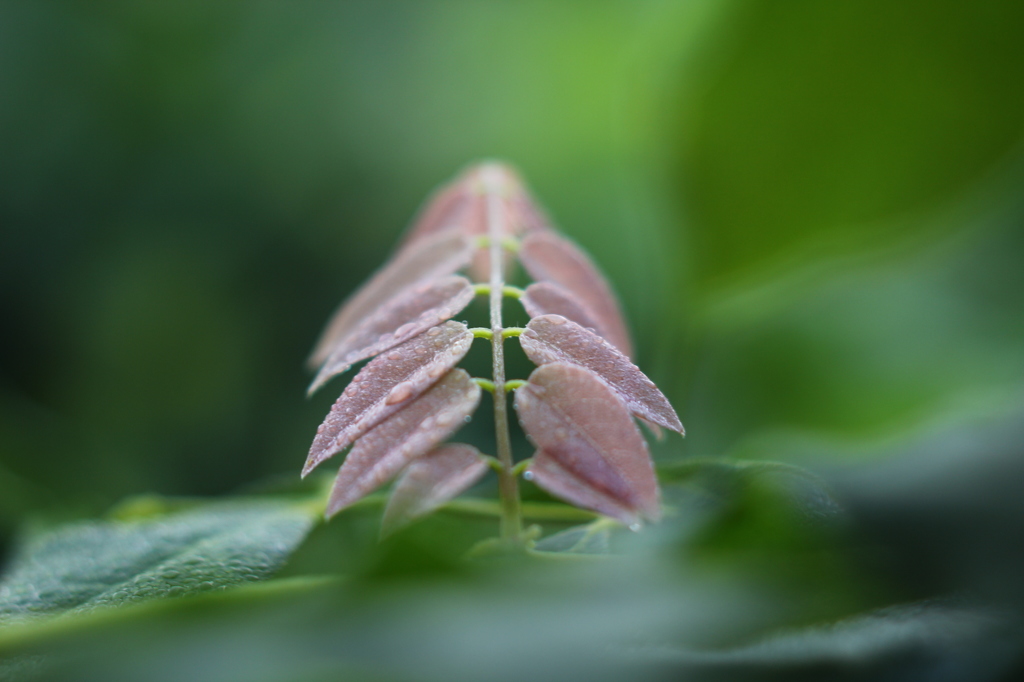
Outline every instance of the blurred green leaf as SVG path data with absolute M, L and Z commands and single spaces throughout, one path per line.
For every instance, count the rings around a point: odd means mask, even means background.
M 904 679 L 944 681 L 962 679 L 959 671 L 970 670 L 972 679 L 987 679 L 1000 673 L 1007 664 L 1007 632 L 1011 626 L 1004 617 L 994 612 L 940 603 L 917 603 L 886 608 L 833 623 L 785 631 L 745 646 L 715 651 L 664 651 L 652 653 L 652 658 L 660 658 L 664 665 L 678 674 L 686 673 L 687 679 L 740 681 L 749 680 L 813 680 L 832 679 L 853 680 Z
M 558 533 L 551 535 L 537 542 L 534 549 L 539 552 L 578 554 L 608 554 L 610 550 L 611 532 L 613 527 L 620 525 L 608 519 L 600 519 L 592 523 L 567 529 Z
M 725 458 L 689 458 L 658 467 L 659 479 L 666 485 L 685 485 L 696 486 L 705 492 L 725 500 L 734 500 L 738 498 L 742 488 L 757 479 L 771 481 L 787 495 L 784 500 L 800 516 L 810 520 L 821 521 L 836 518 L 841 514 L 841 509 L 829 490 L 826 482 L 811 471 L 795 465 L 777 461 L 756 461 Z
M 1018 148 L 1024 128 L 1024 90 L 1017 86 L 1024 66 L 1024 8 L 1017 2 L 938 3 L 922 0 L 895 4 L 880 0 L 851 3 L 823 3 L 807 0 L 785 3 L 757 0 L 738 3 L 703 64 L 691 64 L 685 83 L 676 94 L 675 168 L 690 217 L 700 226 L 688 234 L 698 288 L 704 290 L 838 253 L 889 245 L 923 228 L 904 216 L 960 196 L 1000 167 Z
M 280 500 L 231 501 L 205 504 L 169 513 L 159 513 L 150 502 L 136 507 L 143 515 L 135 520 L 88 521 L 66 525 L 30 538 L 16 555 L 8 575 L 0 585 L 0 622 L 9 622 L 24 616 L 86 611 L 103 606 L 117 606 L 144 600 L 203 592 L 266 578 L 279 569 L 310 531 L 318 512 L 312 505 Z

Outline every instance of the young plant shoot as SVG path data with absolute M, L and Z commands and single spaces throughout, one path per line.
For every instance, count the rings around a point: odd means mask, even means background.
M 397 476 L 384 516 L 384 529 L 394 529 L 445 504 L 478 481 L 491 468 L 497 469 L 502 512 L 501 537 L 518 543 L 523 539 L 517 476 L 522 475 L 557 498 L 615 519 L 633 528 L 660 518 L 658 485 L 645 441 L 633 418 L 643 421 L 657 434 L 663 428 L 683 434 L 683 425 L 664 395 L 631 361 L 632 347 L 622 313 L 606 280 L 580 248 L 556 232 L 516 174 L 503 164 L 487 163 L 469 168 L 431 198 L 389 262 L 342 305 L 332 318 L 309 360 L 319 371 L 310 388 L 311 393 L 361 360 L 372 358 L 350 382 L 318 430 L 301 475 L 305 476 L 321 463 L 351 447 L 339 471 L 325 510 L 330 518 Z M 492 458 L 465 444 L 445 443 L 478 408 L 483 389 L 493 394 L 495 454 Z M 507 393 L 512 391 L 518 420 L 537 452 L 525 465 L 514 462 L 508 424 Z M 457 366 L 477 338 L 491 344 L 492 376 L 474 378 Z M 505 377 L 504 343 L 515 338 L 537 368 L 526 381 Z M 490 327 L 472 329 L 452 319 L 478 295 L 488 296 Z M 522 330 L 502 326 L 503 298 L 516 297 L 532 320 Z M 507 272 L 517 259 L 534 282 L 524 290 L 506 285 Z

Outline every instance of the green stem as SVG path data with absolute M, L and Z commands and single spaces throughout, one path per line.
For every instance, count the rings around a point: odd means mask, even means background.
M 526 291 L 518 287 L 508 285 L 504 285 L 501 290 L 503 296 L 515 299 L 520 299 Z M 488 283 L 478 283 L 473 285 L 474 295 L 484 295 L 489 296 L 491 291 L 491 285 Z
M 484 390 L 494 395 L 496 388 L 494 383 L 490 380 L 482 378 L 475 377 L 471 379 Z
M 505 286 L 503 276 L 504 252 L 503 244 L 504 228 L 500 197 L 501 179 L 487 176 L 484 180 L 487 199 L 490 266 L 490 290 L 489 295 L 492 354 L 492 380 L 495 387 L 505 387 L 505 372 L 503 346 L 502 306 Z M 518 543 L 522 541 L 521 507 L 517 479 L 513 472 L 514 464 L 508 422 L 507 398 L 504 390 L 495 390 L 493 396 L 497 457 L 502 466 L 499 472 L 499 492 L 502 510 L 501 525 L 501 538 Z

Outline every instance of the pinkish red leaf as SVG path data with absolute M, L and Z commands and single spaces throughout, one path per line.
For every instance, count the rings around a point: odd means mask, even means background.
M 431 450 L 460 427 L 479 403 L 481 389 L 464 370 L 454 369 L 425 392 L 409 401 L 407 405 L 363 435 L 356 443 L 346 458 L 335 481 L 327 506 L 326 515 L 330 517 L 359 500 L 393 477 L 413 460 Z
M 479 480 L 488 471 L 488 466 L 476 448 L 470 445 L 453 443 L 444 445 L 414 460 L 401 475 L 392 492 L 382 520 L 382 533 L 387 534 L 415 518 L 428 514 L 459 495 Z
M 318 430 L 302 472 L 303 478 L 323 461 L 340 452 L 373 427 L 408 404 L 411 399 L 417 397 L 451 369 L 465 356 L 472 344 L 473 336 L 464 324 L 451 321 L 432 328 L 371 361 L 356 375 L 336 402 Z
M 553 282 L 537 282 L 528 286 L 521 297 L 520 301 L 531 318 L 549 314 L 560 315 L 578 324 L 582 327 L 591 329 L 603 337 L 607 338 L 607 333 L 600 328 L 600 324 L 592 313 L 587 309 L 585 305 L 569 292 Z
M 656 521 L 660 516 L 658 486 L 645 441 L 622 401 L 612 389 L 592 372 L 577 365 L 555 363 L 541 366 L 531 374 L 528 383 L 516 390 L 514 405 L 524 430 L 538 448 L 531 469 L 534 481 L 545 490 L 572 503 L 618 519 L 629 525 L 636 524 L 641 516 Z
M 466 307 L 475 295 L 472 285 L 462 276 L 450 276 L 436 281 L 424 283 L 411 288 L 394 298 L 360 323 L 338 344 L 319 372 L 308 390 L 311 394 L 333 377 L 346 371 L 355 363 L 378 354 L 417 336 L 426 330 L 452 317 Z
M 486 233 L 486 202 L 477 177 L 476 167 L 471 167 L 459 175 L 451 182 L 439 188 L 428 198 L 414 222 L 403 238 L 400 246 L 403 250 L 429 236 L 449 231 L 466 236 L 476 236 Z
M 519 255 L 520 261 L 531 277 L 538 281 L 548 281 L 556 283 L 581 302 L 594 318 L 597 326 L 613 345 L 628 357 L 632 355 L 632 348 L 628 332 L 617 302 L 605 279 L 586 255 L 576 245 L 553 232 L 537 231 L 527 235 L 520 246 Z
M 494 217 L 498 224 L 499 238 L 516 237 L 527 231 L 548 229 L 549 220 L 536 204 L 518 175 L 511 167 L 499 163 L 489 162 L 469 167 L 453 181 L 439 189 L 428 201 L 400 245 L 403 250 L 414 246 L 429 236 L 447 232 L 473 237 L 488 236 L 492 198 L 496 203 L 497 213 Z M 478 248 L 475 253 L 469 270 L 476 281 L 485 282 L 489 281 L 490 259 L 486 248 Z M 507 254 L 505 269 L 511 263 L 511 257 Z
M 683 433 L 683 426 L 670 403 L 651 380 L 625 356 L 609 343 L 593 332 L 559 315 L 542 315 L 531 320 L 519 338 L 522 348 L 530 360 L 539 365 L 554 363 L 570 363 L 590 370 L 602 378 L 619 396 L 633 414 L 647 421 L 670 430 Z
M 322 364 L 366 318 L 372 315 L 394 297 L 400 295 L 408 288 L 421 282 L 434 280 L 451 274 L 467 265 L 472 258 L 473 246 L 471 239 L 459 234 L 440 233 L 424 239 L 416 248 L 403 250 L 380 270 L 335 312 L 309 360 L 311 366 L 316 367 Z

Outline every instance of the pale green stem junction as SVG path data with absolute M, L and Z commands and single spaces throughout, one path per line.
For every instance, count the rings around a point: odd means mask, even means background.
M 501 290 L 502 295 L 507 298 L 518 299 L 524 295 L 525 291 L 521 288 L 509 285 L 504 285 Z M 473 284 L 474 295 L 490 295 L 492 285 L 483 283 Z
M 491 380 L 483 378 L 477 377 L 473 377 L 472 380 L 474 382 L 484 390 L 493 395 L 495 392 L 496 388 L 494 384 Z

